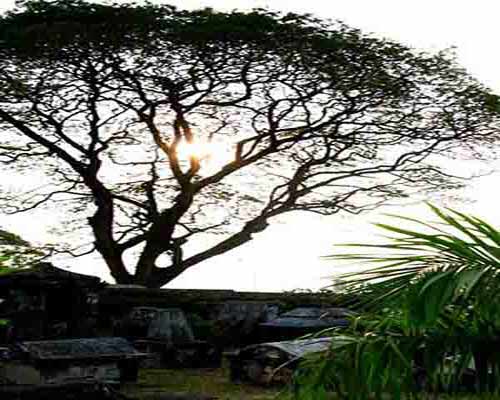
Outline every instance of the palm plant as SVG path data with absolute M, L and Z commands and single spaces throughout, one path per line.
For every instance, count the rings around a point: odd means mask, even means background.
M 470 366 L 475 368 L 471 383 L 477 391 L 499 391 L 500 384 L 500 350 L 500 324 L 498 299 L 500 291 L 500 232 L 481 219 L 449 209 L 445 211 L 429 206 L 440 221 L 433 223 L 427 223 L 408 217 L 394 216 L 399 222 L 397 226 L 378 224 L 379 227 L 392 234 L 386 243 L 375 245 L 358 243 L 346 245 L 363 250 L 354 254 L 332 255 L 331 259 L 361 262 L 372 266 L 366 271 L 343 275 L 342 279 L 349 292 L 362 294 L 364 314 L 356 319 L 350 332 L 336 335 L 331 352 L 306 361 L 298 377 L 300 398 L 320 398 L 327 395 L 326 387 L 335 388 L 339 395 L 349 399 L 381 398 L 384 393 L 390 393 L 392 399 L 410 395 L 423 386 L 432 390 L 458 391 L 471 371 Z M 417 224 L 420 229 L 413 230 L 401 228 L 401 222 Z

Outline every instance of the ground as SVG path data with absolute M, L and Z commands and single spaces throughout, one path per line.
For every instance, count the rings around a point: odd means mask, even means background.
M 227 370 L 223 369 L 142 369 L 140 373 L 138 383 L 130 384 L 123 388 L 123 392 L 135 398 L 142 400 L 147 400 L 160 393 L 210 395 L 215 397 L 219 400 L 283 400 L 291 398 L 278 388 L 266 388 L 245 384 L 236 384 L 229 381 Z M 446 400 L 500 400 L 500 394 L 479 396 L 428 396 L 421 399 Z
M 124 389 L 125 393 L 142 400 L 146 400 L 150 397 L 157 393 L 196 394 L 212 395 L 219 400 L 268 400 L 275 399 L 280 393 L 280 389 L 276 388 L 264 388 L 252 385 L 231 383 L 226 369 L 182 369 L 178 370 L 168 369 L 143 369 L 140 372 L 137 384 L 129 384 Z

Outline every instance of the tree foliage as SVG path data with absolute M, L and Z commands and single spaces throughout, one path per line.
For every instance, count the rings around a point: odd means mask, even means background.
M 473 154 L 477 145 L 493 142 L 498 124 L 498 101 L 447 56 L 422 54 L 393 42 L 372 38 L 341 24 L 331 24 L 303 15 L 275 13 L 258 9 L 250 12 L 182 11 L 169 6 L 143 5 L 100 5 L 77 0 L 26 1 L 0 20 L 0 127 L 2 134 L 0 161 L 24 169 L 42 168 L 51 184 L 17 202 L 8 198 L 6 212 L 27 211 L 51 202 L 78 215 L 91 215 L 88 219 L 96 250 L 101 254 L 116 281 L 161 286 L 193 266 L 252 240 L 253 235 L 265 229 L 272 218 L 290 211 L 310 211 L 328 215 L 343 211 L 354 213 L 409 192 L 450 187 L 457 183 L 429 161 L 460 147 L 460 152 Z M 218 244 L 186 255 L 186 243 L 210 231 L 226 235 Z M 135 265 L 126 265 L 123 254 L 130 251 L 136 253 Z
M 28 267 L 38 262 L 47 256 L 50 249 L 34 246 L 17 235 L 5 230 L 0 230 L 0 275 L 7 273 L 15 269 Z
M 431 206 L 439 222 L 429 223 L 406 217 L 398 217 L 398 225 L 378 225 L 393 235 L 388 242 L 377 245 L 356 244 L 348 245 L 364 251 L 356 254 L 334 255 L 334 259 L 344 259 L 362 262 L 373 266 L 364 272 L 343 276 L 350 282 L 349 293 L 357 294 L 360 290 L 367 301 L 364 305 L 366 313 L 355 320 L 352 331 L 335 336 L 331 353 L 308 362 L 304 367 L 300 397 L 306 399 L 335 386 L 348 399 L 381 398 L 389 393 L 392 398 L 400 398 L 420 390 L 456 392 L 464 390 L 499 393 L 500 358 L 498 354 L 500 330 L 499 306 L 500 268 L 500 232 L 484 220 L 453 210 L 442 210 Z M 419 225 L 420 229 L 402 228 L 401 223 Z M 361 391 L 356 382 L 366 382 Z M 367 282 L 371 290 L 371 296 L 366 289 Z

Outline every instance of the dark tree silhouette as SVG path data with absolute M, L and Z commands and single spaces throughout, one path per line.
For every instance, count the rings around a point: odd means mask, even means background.
M 0 97 L 1 161 L 17 168 L 41 168 L 52 183 L 34 194 L 6 202 L 5 212 L 26 212 L 50 202 L 73 202 L 81 215 L 87 213 L 95 245 L 117 282 L 160 287 L 192 266 L 244 244 L 266 228 L 271 218 L 289 211 L 310 211 L 327 215 L 343 211 L 355 213 L 411 191 L 451 187 L 457 182 L 429 163 L 433 157 L 449 154 L 455 149 L 472 154 L 478 145 L 493 142 L 498 124 L 497 99 L 455 64 L 451 56 L 422 54 L 395 43 L 366 36 L 342 24 L 330 24 L 307 16 L 263 11 L 222 13 L 211 10 L 181 11 L 169 6 L 101 5 L 72 0 L 27 1 L 0 20 Z M 212 231 L 225 235 L 218 244 L 190 255 L 183 254 L 183 247 L 193 236 Z M 136 251 L 135 265 L 125 265 L 124 252 Z

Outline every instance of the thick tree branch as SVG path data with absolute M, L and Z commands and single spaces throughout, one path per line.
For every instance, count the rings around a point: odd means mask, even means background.
M 70 166 L 78 173 L 83 174 L 85 170 L 85 165 L 73 157 L 67 152 L 55 144 L 46 139 L 22 122 L 17 119 L 11 114 L 1 109 L 0 110 L 0 119 L 6 122 L 19 131 L 24 135 L 43 146 L 52 153 L 56 155 Z

